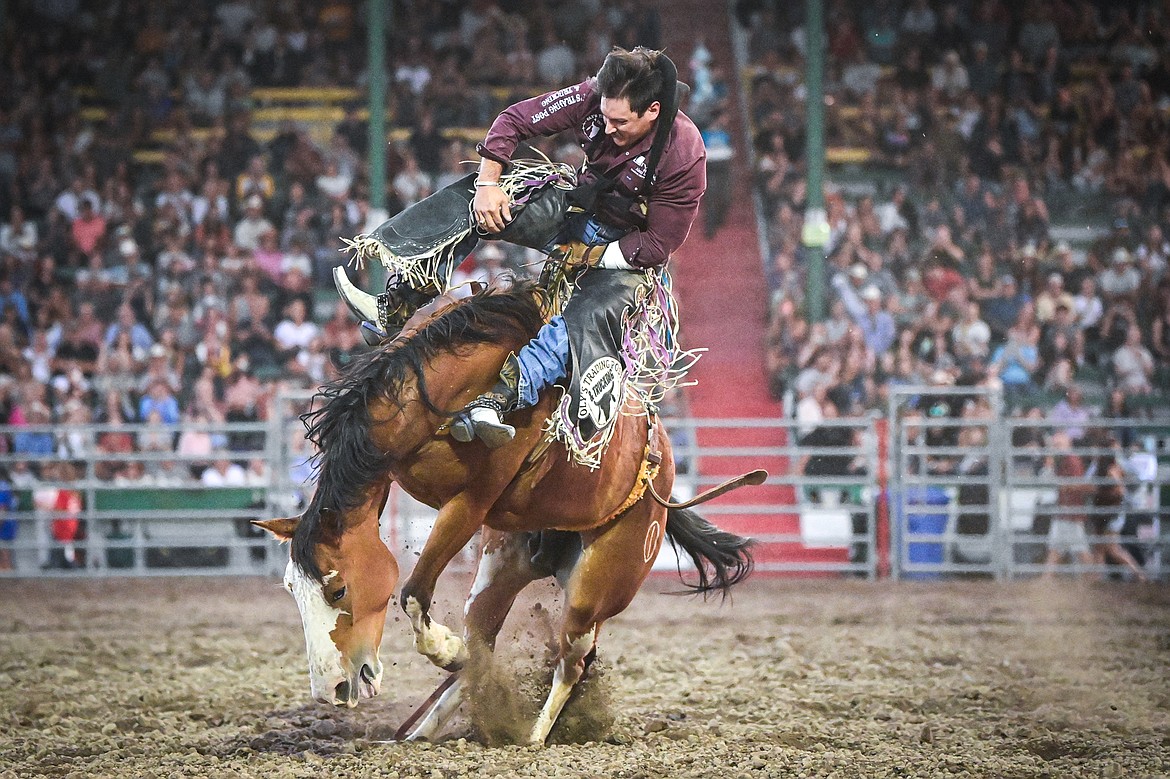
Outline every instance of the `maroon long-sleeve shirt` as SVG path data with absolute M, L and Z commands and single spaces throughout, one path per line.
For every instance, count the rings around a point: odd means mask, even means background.
M 616 177 L 615 192 L 626 197 L 646 197 L 647 160 L 653 140 L 653 130 L 637 143 L 626 149 L 617 147 L 604 132 L 605 122 L 600 110 L 601 95 L 591 80 L 516 103 L 501 113 L 477 149 L 481 155 L 507 164 L 519 144 L 526 139 L 573 130 L 586 155 L 586 169 L 580 175 L 581 183 L 587 183 L 602 175 Z M 685 241 L 705 190 L 705 148 L 699 131 L 688 117 L 679 111 L 658 164 L 654 181 L 649 188 L 645 229 L 632 232 L 620 239 L 619 245 L 628 264 L 645 268 L 660 266 Z

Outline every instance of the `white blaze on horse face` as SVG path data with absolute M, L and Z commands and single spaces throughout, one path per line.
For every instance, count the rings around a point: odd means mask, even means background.
M 312 696 L 315 700 L 333 703 L 336 686 L 347 679 L 342 664 L 342 655 L 330 635 L 344 611 L 331 606 L 326 602 L 323 584 L 315 581 L 290 560 L 286 568 L 284 583 L 293 596 L 301 614 L 309 666 Z M 334 571 L 326 577 L 325 582 L 338 574 Z

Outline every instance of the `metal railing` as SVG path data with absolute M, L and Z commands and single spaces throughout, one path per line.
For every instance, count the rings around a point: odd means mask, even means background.
M 1161 553 L 1167 542 L 1161 517 L 1170 496 L 1170 420 L 1103 418 L 1088 410 L 1063 418 L 1050 418 L 1038 411 L 1023 417 L 1002 417 L 1000 396 L 980 389 L 918 387 L 895 389 L 890 398 L 889 478 L 886 491 L 891 531 L 891 575 L 901 578 L 935 578 L 945 575 L 979 575 L 1006 578 L 1036 575 L 1068 574 L 1126 578 L 1164 578 L 1168 573 Z M 1104 474 L 1105 463 L 1116 463 L 1114 475 Z M 1101 500 L 1112 487 L 1111 504 Z
M 757 571 L 766 574 L 807 574 L 910 578 L 975 575 L 1003 578 L 1051 573 L 1165 578 L 1163 508 L 1170 500 L 1170 420 L 1095 419 L 1057 423 L 1040 417 L 1002 418 L 996 396 L 972 389 L 896 388 L 887 415 L 806 423 L 776 419 L 667 419 L 677 470 L 674 495 L 684 499 L 742 472 L 762 466 L 771 472 L 765 485 L 738 491 L 697 509 L 718 525 L 756 540 Z M 0 455 L 10 486 L 0 490 L 0 576 L 171 575 L 202 573 L 270 574 L 283 569 L 287 554 L 248 521 L 297 513 L 312 492 L 311 451 L 298 415 L 307 409 L 311 394 L 280 395 L 270 422 L 175 426 L 121 425 L 0 427 L 7 453 Z M 430 532 L 435 512 L 394 488 L 383 519 L 383 539 L 407 566 Z M 1066 532 L 1069 516 L 1082 523 L 1089 556 L 1080 555 L 1081 533 L 1063 541 L 1051 526 Z M 1121 506 L 1093 504 L 1092 495 L 1112 484 L 1124 500 Z M 1051 439 L 1052 429 L 1073 427 L 1070 442 Z M 468 569 L 475 561 L 470 547 L 453 565 Z M 1074 457 L 1089 471 L 1068 470 L 1061 459 Z M 658 567 L 674 568 L 678 559 L 664 552 Z M 1116 461 L 1112 475 L 1094 470 Z
M 812 425 L 781 419 L 666 419 L 667 428 L 690 439 L 691 443 L 675 446 L 675 459 L 693 463 L 691 471 L 679 479 L 685 496 L 712 487 L 733 475 L 764 467 L 770 475 L 762 487 L 744 488 L 697 510 L 727 530 L 752 537 L 756 542 L 757 571 L 770 574 L 831 572 L 872 578 L 877 575 L 879 518 L 876 511 L 879 467 L 876 418 L 867 417 L 851 419 L 827 419 Z
M 249 521 L 289 510 L 299 500 L 294 489 L 281 489 L 273 467 L 277 460 L 273 426 L 264 422 L 162 426 L 141 424 L 68 426 L 0 426 L 0 435 L 6 446 L 0 462 L 8 476 L 0 493 L 0 576 L 59 575 L 174 575 L 203 572 L 266 573 L 275 565 L 272 544 Z

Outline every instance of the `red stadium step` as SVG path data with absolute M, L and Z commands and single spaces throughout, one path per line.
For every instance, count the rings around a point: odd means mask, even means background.
M 702 346 L 710 349 L 691 371 L 698 384 L 687 390 L 690 413 L 697 418 L 780 418 L 783 407 L 769 396 L 765 372 L 763 337 L 766 323 L 768 292 L 763 272 L 739 112 L 732 111 L 732 130 L 737 149 L 735 187 L 726 223 L 711 240 L 704 236 L 701 215 L 671 264 L 680 303 L 683 343 L 690 347 Z M 727 7 L 704 0 L 658 0 L 655 4 L 662 16 L 666 50 L 687 79 L 687 64 L 696 41 L 702 40 L 725 73 L 734 71 Z M 723 528 L 746 535 L 800 534 L 799 514 L 752 511 L 751 506 L 796 506 L 794 490 L 788 485 L 767 484 L 760 487 L 745 488 L 718 499 L 719 511 L 706 513 Z M 771 448 L 787 446 L 786 431 L 777 427 L 700 427 L 696 434 L 700 448 Z M 706 456 L 696 464 L 702 477 L 721 479 L 759 467 L 776 476 L 789 474 L 790 464 L 785 456 Z M 841 562 L 847 558 L 843 549 L 809 549 L 798 543 L 763 544 L 755 552 L 760 563 L 800 563 Z M 730 79 L 732 106 L 737 106 L 738 80 Z M 733 506 L 744 506 L 743 512 L 723 513 Z

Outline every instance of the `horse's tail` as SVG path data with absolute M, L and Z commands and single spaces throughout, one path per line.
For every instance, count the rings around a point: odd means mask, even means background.
M 719 529 L 693 511 L 681 508 L 674 508 L 667 511 L 666 535 L 676 551 L 680 549 L 688 555 L 696 566 L 699 579 L 697 584 L 683 583 L 691 592 L 705 594 L 718 591 L 725 598 L 731 587 L 748 577 L 753 569 L 754 563 L 750 548 L 755 541 Z

